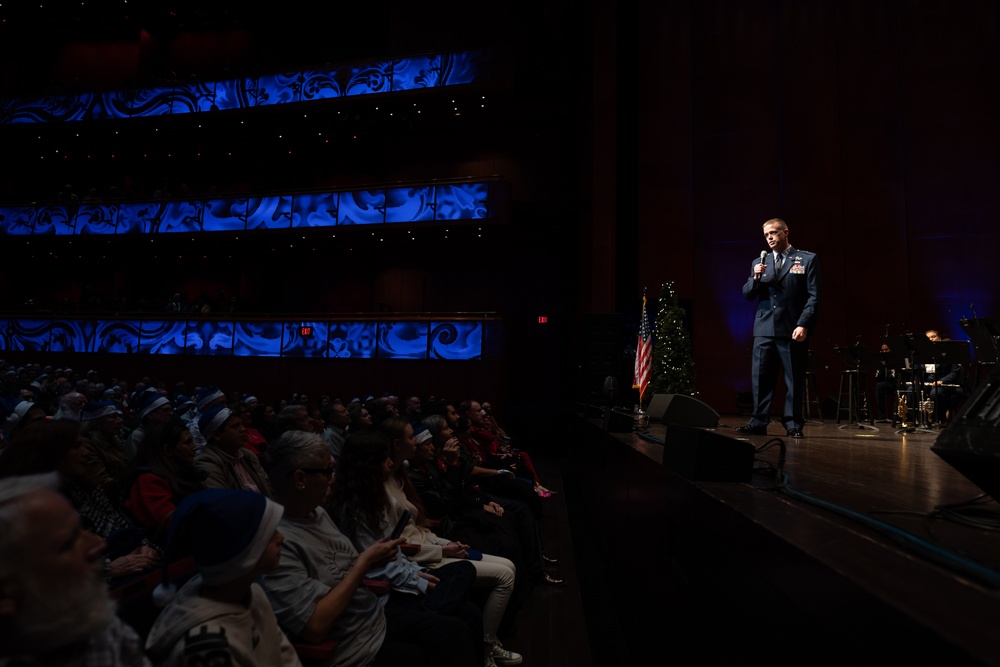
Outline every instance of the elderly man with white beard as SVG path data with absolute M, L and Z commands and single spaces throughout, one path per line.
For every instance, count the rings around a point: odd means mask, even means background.
M 150 663 L 143 652 L 142 643 L 136 632 L 115 615 L 115 605 L 109 596 L 103 573 L 105 542 L 101 537 L 82 529 L 77 511 L 57 490 L 58 480 L 54 473 L 0 479 L 0 667 L 52 666 L 57 667 L 79 666 L 148 667 Z

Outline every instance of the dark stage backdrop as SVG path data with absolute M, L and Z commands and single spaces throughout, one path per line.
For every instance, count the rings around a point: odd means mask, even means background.
M 662 281 L 674 280 L 679 298 L 690 299 L 699 396 L 719 411 L 735 411 L 736 392 L 749 389 L 751 330 L 754 305 L 743 300 L 739 291 L 763 245 L 760 225 L 771 216 L 787 220 L 793 245 L 820 254 L 824 278 L 821 318 L 810 348 L 827 367 L 819 376 L 819 392 L 836 394 L 842 364 L 833 347 L 859 343 L 875 351 L 884 335 L 936 328 L 956 340 L 968 340 L 960 325 L 961 318 L 994 316 L 1000 305 L 1000 233 L 996 224 L 1000 198 L 1000 104 L 1000 44 L 996 1 L 793 0 L 662 2 L 647 0 L 634 14 L 619 17 L 635 26 L 634 46 L 622 46 L 619 72 L 637 68 L 638 87 L 620 88 L 619 127 L 639 117 L 635 159 L 619 162 L 619 199 L 628 200 L 632 182 L 639 205 L 635 271 L 617 293 L 620 300 L 632 284 L 636 314 L 643 286 L 657 294 Z

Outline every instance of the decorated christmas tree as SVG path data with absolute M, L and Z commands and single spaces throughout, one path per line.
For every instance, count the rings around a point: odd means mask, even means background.
M 679 304 L 671 282 L 664 282 L 661 287 L 654 327 L 655 342 L 653 347 L 651 391 L 647 391 L 644 397 L 646 403 L 657 393 L 672 394 L 696 395 L 694 380 L 694 363 L 691 353 L 690 335 L 685 324 L 686 312 Z

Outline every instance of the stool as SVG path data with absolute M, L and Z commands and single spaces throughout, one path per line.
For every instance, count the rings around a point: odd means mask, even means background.
M 814 371 L 806 371 L 805 378 L 805 383 L 803 395 L 803 415 L 808 421 L 812 416 L 814 406 L 821 424 L 823 421 L 823 414 L 816 383 L 816 377 Z
M 867 410 L 867 400 L 864 388 L 866 379 L 864 371 L 858 370 L 844 370 L 841 375 L 838 399 L 838 408 L 837 423 L 841 423 L 841 416 L 846 410 L 847 416 L 847 421 L 860 424 L 863 420 L 862 413 Z

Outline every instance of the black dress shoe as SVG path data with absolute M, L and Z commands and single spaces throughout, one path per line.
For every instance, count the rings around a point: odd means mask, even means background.
M 748 435 L 767 435 L 767 427 L 763 425 L 755 426 L 747 424 L 746 425 L 734 428 L 737 433 Z
M 543 554 L 542 556 L 543 560 L 546 565 L 555 565 L 559 562 L 557 558 L 552 558 L 547 556 Z
M 803 430 L 796 428 L 792 428 L 787 431 L 787 436 L 793 438 L 804 438 Z

